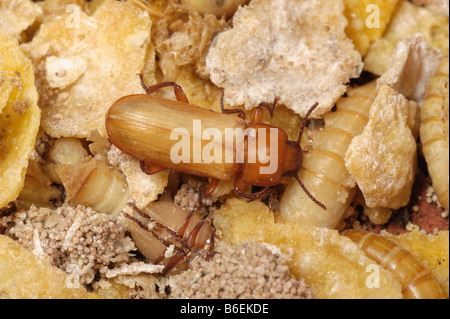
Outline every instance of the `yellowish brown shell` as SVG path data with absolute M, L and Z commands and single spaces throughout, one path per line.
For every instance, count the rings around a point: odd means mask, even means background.
M 30 160 L 25 178 L 24 185 L 22 189 L 18 198 L 21 202 L 24 207 L 29 207 L 32 205 L 39 207 L 53 207 L 52 200 L 56 200 L 60 198 L 61 194 L 59 190 L 52 185 L 52 180 L 42 171 L 41 167 L 36 160 Z
M 56 170 L 67 192 L 69 200 L 74 204 L 79 204 L 90 207 L 100 212 L 115 215 L 119 215 L 129 199 L 129 188 L 124 176 L 117 168 L 109 166 L 100 160 L 93 159 L 86 163 L 76 164 L 61 164 Z
M 167 99 L 163 99 L 147 95 L 130 95 L 120 99 L 113 104 L 106 115 L 106 128 L 109 139 L 115 146 L 130 155 L 139 159 L 148 164 L 155 164 L 159 166 L 194 175 L 222 179 L 232 179 L 237 173 L 239 165 L 235 160 L 231 162 L 225 158 L 227 151 L 235 151 L 233 142 L 225 139 L 227 129 L 239 128 L 245 130 L 247 126 L 245 121 L 237 117 L 222 114 L 184 103 Z M 205 164 L 202 157 L 199 161 L 194 156 L 202 153 L 206 145 L 213 143 L 222 150 L 222 157 L 220 161 Z M 189 149 L 182 149 L 183 155 L 188 155 L 187 161 L 182 160 L 178 163 L 172 158 L 173 149 L 177 150 L 176 144 L 182 143 L 186 138 Z M 207 140 L 203 136 L 206 129 L 219 130 L 223 138 L 219 142 Z M 195 120 L 201 123 L 201 131 L 197 132 L 194 128 Z M 199 152 L 194 148 L 198 142 Z
M 164 273 L 171 274 L 175 274 L 187 269 L 189 267 L 188 262 L 192 252 L 204 249 L 213 249 L 213 229 L 210 221 L 203 219 L 199 213 L 194 211 L 190 212 L 185 211 L 181 207 L 170 202 L 154 202 L 143 211 L 133 207 L 138 214 L 136 217 L 125 213 L 127 220 L 127 225 L 138 250 L 149 260 L 153 263 L 164 266 Z
M 422 106 L 421 116 L 420 137 L 422 144 L 422 150 L 428 166 L 428 170 L 439 202 L 444 208 L 449 209 L 449 57 L 445 56 L 441 61 L 434 76 L 429 83 L 426 92 L 426 97 Z
M 405 299 L 441 299 L 445 297 L 439 284 L 429 273 L 410 253 L 403 249 L 395 243 L 383 237 L 370 232 L 357 230 L 349 230 L 342 233 L 348 237 L 362 248 L 370 258 L 374 260 L 384 268 L 391 270 L 402 285 L 403 292 Z

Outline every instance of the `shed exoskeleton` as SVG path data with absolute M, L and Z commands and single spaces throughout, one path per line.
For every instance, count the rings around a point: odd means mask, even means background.
M 164 266 L 163 274 L 176 274 L 181 272 L 189 267 L 189 260 L 196 254 L 197 254 L 207 259 L 213 255 L 214 243 L 214 234 L 210 219 L 205 219 L 196 211 L 187 212 L 177 205 L 169 202 L 153 202 L 144 210 L 140 210 L 136 206 L 131 205 L 137 216 L 126 213 L 123 214 L 127 219 L 127 227 L 130 232 L 134 242 L 139 251 L 149 260 L 154 264 Z

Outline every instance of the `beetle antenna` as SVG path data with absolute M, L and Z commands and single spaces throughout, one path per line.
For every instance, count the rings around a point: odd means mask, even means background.
M 305 125 L 308 120 L 310 115 L 318 105 L 318 102 L 316 102 L 316 103 L 312 105 L 308 111 L 303 119 L 301 127 L 297 141 L 297 144 L 300 144 L 302 137 Z
M 269 112 L 271 118 L 273 118 L 274 111 L 276 106 L 277 105 L 280 98 L 276 96 L 272 104 L 271 103 L 263 102 L 258 105 L 258 106 L 262 107 L 266 107 Z
M 246 116 L 246 114 L 243 110 L 239 109 L 225 109 L 224 102 L 224 89 L 222 88 L 220 88 L 220 104 L 221 112 L 224 114 L 235 114 L 237 113 L 239 118 L 245 120 Z
M 222 113 L 224 113 L 224 89 L 222 88 L 219 89 L 220 97 L 220 105 Z
M 294 174 L 294 177 L 297 181 L 300 186 L 310 199 L 316 204 L 320 207 L 324 209 L 325 210 L 327 210 L 326 206 L 324 205 L 319 201 L 309 192 L 301 181 L 299 177 L 298 178 L 298 174 Z
M 326 210 L 326 206 L 324 205 L 313 196 L 307 189 L 301 181 L 298 175 L 298 171 L 294 174 L 294 177 L 297 181 L 300 186 L 310 199 L 320 207 Z M 299 135 L 297 140 L 297 144 L 300 145 L 303 133 L 306 123 L 308 120 L 310 115 L 318 105 L 320 103 L 316 102 L 310 108 L 303 119 Z

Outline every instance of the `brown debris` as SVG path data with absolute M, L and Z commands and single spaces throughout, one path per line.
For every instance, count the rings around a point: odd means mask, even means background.
M 37 208 L 33 206 L 27 211 L 16 213 L 15 225 L 11 232 L 17 239 L 18 243 L 31 250 L 38 255 L 46 255 L 50 258 L 51 264 L 69 273 L 77 272 L 81 284 L 90 284 L 96 275 L 102 276 L 111 266 L 130 262 L 131 258 L 128 252 L 134 245 L 128 245 L 124 227 L 118 219 L 109 215 L 98 213 L 90 208 L 81 206 L 72 207 L 65 205 L 54 210 L 46 208 Z
M 186 298 L 193 299 L 198 298 L 253 299 L 312 299 L 312 294 L 309 287 L 302 279 L 296 280 L 285 263 L 283 257 L 269 249 L 267 245 L 254 243 L 246 243 L 226 249 L 221 253 L 215 255 L 211 261 L 197 259 L 192 262 L 192 269 L 185 272 L 174 278 L 177 282 L 172 288 L 172 298 Z
M 206 68 L 205 59 L 214 36 L 219 32 L 225 29 L 227 25 L 224 19 L 218 19 L 212 14 L 201 15 L 195 11 L 191 11 L 188 16 L 187 22 L 183 23 L 181 19 L 175 21 L 167 31 L 167 24 L 156 24 L 156 28 L 154 40 L 157 53 L 160 59 L 160 66 L 166 80 L 173 80 L 177 77 L 173 72 L 179 67 L 190 65 L 194 65 L 196 73 L 204 79 L 208 79 L 209 74 Z
M 204 208 L 208 210 L 216 200 L 216 198 L 210 197 L 204 197 L 201 189 L 202 183 L 190 179 L 187 183 L 182 184 L 180 188 L 174 197 L 174 203 L 180 206 L 185 210 L 189 212 L 195 210 L 200 210 Z

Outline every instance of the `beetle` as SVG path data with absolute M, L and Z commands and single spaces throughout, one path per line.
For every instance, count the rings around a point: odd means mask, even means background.
M 164 82 L 148 87 L 140 74 L 141 84 L 147 94 L 135 94 L 122 97 L 111 106 L 105 116 L 105 124 L 108 137 L 112 144 L 122 151 L 140 160 L 141 168 L 148 174 L 153 174 L 166 169 L 213 179 L 203 194 L 209 197 L 221 180 L 235 179 L 234 190 L 239 196 L 253 200 L 267 198 L 271 193 L 271 187 L 279 184 L 284 176 L 294 177 L 311 200 L 324 209 L 327 208 L 310 194 L 297 175 L 303 164 L 303 153 L 300 144 L 305 125 L 311 112 L 317 107 L 318 103 L 313 104 L 303 119 L 297 141 L 290 141 L 286 132 L 282 129 L 262 122 L 263 111 L 266 107 L 272 116 L 278 99 L 274 100 L 273 104 L 262 103 L 257 106 L 249 123 L 245 121 L 245 111 L 238 109 L 224 109 L 224 92 L 220 89 L 220 101 L 221 113 L 190 104 L 182 88 L 176 82 Z M 260 158 L 250 157 L 256 150 L 251 153 L 250 146 L 252 140 L 258 151 L 258 155 L 263 154 L 267 155 L 267 150 L 275 145 L 277 149 L 274 155 L 277 160 L 275 170 L 269 173 L 260 174 L 264 170 L 269 168 L 268 162 Z M 197 150 L 205 154 L 206 148 L 222 154 L 221 160 L 204 163 L 196 152 L 191 152 L 191 144 L 199 146 Z M 205 132 L 214 132 L 220 136 L 228 136 L 227 133 L 237 131 L 250 133 L 244 137 L 243 147 L 238 146 L 238 136 L 218 140 L 205 137 Z M 176 100 L 157 97 L 150 94 L 165 87 L 173 87 Z M 196 132 L 196 127 L 187 127 L 186 123 L 193 123 L 199 120 L 204 133 Z M 264 187 L 258 192 L 245 193 L 249 186 Z M 180 144 L 183 140 L 190 144 L 185 148 Z M 232 160 L 225 155 L 232 155 Z M 235 113 L 239 116 L 230 116 Z

